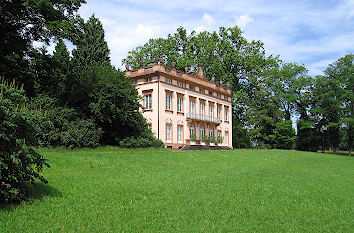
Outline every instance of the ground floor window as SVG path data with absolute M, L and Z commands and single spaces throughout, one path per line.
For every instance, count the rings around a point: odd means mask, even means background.
M 166 127 L 166 142 L 170 143 L 171 141 L 171 124 L 167 124 Z
M 179 125 L 177 127 L 177 139 L 178 143 L 183 143 L 183 126 Z
M 193 124 L 191 124 L 190 127 L 190 138 L 192 138 L 192 135 L 195 135 L 195 128 Z
M 229 138 L 228 140 L 229 134 L 229 132 L 227 131 L 225 131 L 225 134 L 224 143 L 227 147 L 229 143 L 228 142 Z
M 211 125 L 209 128 L 209 136 L 212 137 L 214 135 L 213 128 Z

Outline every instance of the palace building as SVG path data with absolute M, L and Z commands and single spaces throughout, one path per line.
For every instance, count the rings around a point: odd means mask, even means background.
M 193 73 L 181 72 L 173 68 L 168 67 L 163 64 L 154 63 L 145 67 L 133 70 L 127 70 L 126 75 L 131 78 L 138 91 L 139 95 L 143 97 L 142 102 L 143 107 L 142 112 L 150 128 L 157 138 L 162 140 L 167 148 L 176 149 L 181 149 L 184 145 L 197 144 L 205 144 L 205 136 L 223 137 L 223 142 L 218 145 L 232 148 L 232 133 L 231 94 L 230 89 L 210 81 L 205 77 L 201 66 L 199 66 L 197 72 Z

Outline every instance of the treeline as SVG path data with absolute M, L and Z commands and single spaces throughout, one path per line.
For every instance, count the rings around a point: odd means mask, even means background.
M 101 23 L 93 14 L 86 23 L 76 12 L 85 1 L 81 0 L 67 1 L 61 0 L 57 1 L 45 0 L 37 1 L 21 0 L 19 1 L 2 1 L 1 8 L 1 34 L 0 45 L 1 53 L 0 76 L 10 83 L 13 79 L 19 84 L 24 84 L 24 89 L 29 100 L 28 107 L 34 109 L 41 109 L 46 115 L 46 121 L 41 124 L 37 135 L 39 146 L 46 147 L 64 146 L 69 147 L 94 147 L 108 144 L 112 145 L 145 147 L 154 146 L 162 147 L 163 143 L 152 135 L 143 117 L 139 112 L 140 104 L 136 89 L 122 71 L 112 66 L 109 56 L 110 52 L 104 37 L 104 31 Z M 45 45 L 53 41 L 57 42 L 53 54 L 48 53 Z M 70 54 L 63 39 L 72 43 L 74 48 Z M 44 46 L 39 49 L 32 47 L 35 41 L 42 42 Z
M 339 149 L 351 152 L 353 145 L 353 115 L 354 55 L 350 54 L 329 65 L 324 74 L 313 77 L 309 76 L 305 66 L 294 63 L 285 63 L 277 56 L 266 56 L 262 41 L 247 41 L 243 36 L 238 26 L 229 28 L 221 27 L 218 32 L 187 33 L 186 29 L 178 27 L 177 32 L 165 38 L 151 39 L 145 44 L 130 51 L 128 56 L 122 62 L 136 68 L 154 61 L 155 57 L 163 57 L 167 66 L 175 62 L 176 69 L 184 71 L 186 65 L 194 71 L 200 63 L 206 74 L 209 78 L 215 77 L 216 82 L 220 84 L 229 84 L 233 97 L 233 148 L 273 148 L 315 151 L 319 149 L 331 149 L 335 152 Z M 296 131 L 292 126 L 296 124 Z

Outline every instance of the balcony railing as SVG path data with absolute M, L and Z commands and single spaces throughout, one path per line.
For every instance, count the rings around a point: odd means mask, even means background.
M 214 117 L 202 114 L 189 113 L 188 112 L 186 117 L 187 119 L 191 119 L 205 121 L 216 123 L 221 123 L 221 120 L 217 118 L 214 118 Z

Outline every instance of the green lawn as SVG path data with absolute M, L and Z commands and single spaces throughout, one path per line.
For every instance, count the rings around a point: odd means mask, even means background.
M 69 150 L 62 149 L 50 150 L 40 150 L 53 166 L 42 173 L 49 181 L 49 185 L 38 185 L 32 199 L 26 203 L 0 210 L 0 232 L 354 232 L 354 158 L 340 155 L 276 150 L 195 151 L 187 152 L 142 149 L 132 150 L 109 147 L 95 149 Z

